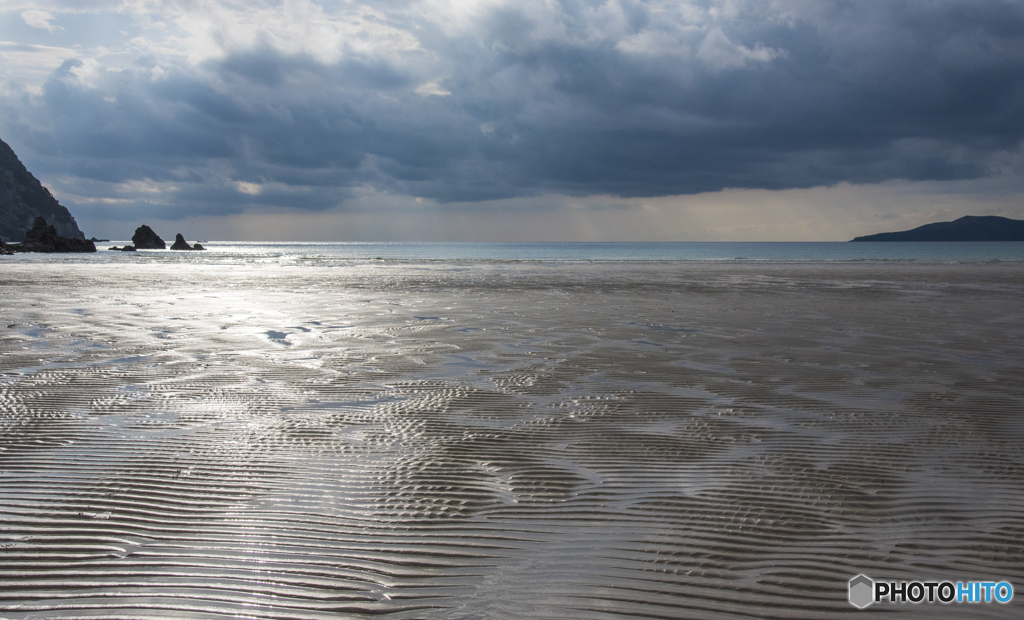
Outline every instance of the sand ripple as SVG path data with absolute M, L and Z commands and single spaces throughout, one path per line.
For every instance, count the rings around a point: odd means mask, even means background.
M 1016 267 L 603 265 L 562 267 L 389 265 L 342 273 L 335 269 L 141 265 L 128 275 L 108 265 L 5 265 L 0 346 L 0 613 L 2 618 L 551 618 L 835 618 L 860 613 L 846 602 L 847 580 L 859 573 L 886 580 L 1007 580 L 1024 589 L 1024 286 Z M 910 617 L 964 617 L 963 605 L 899 607 Z M 1018 618 L 1014 603 L 970 606 L 971 617 Z

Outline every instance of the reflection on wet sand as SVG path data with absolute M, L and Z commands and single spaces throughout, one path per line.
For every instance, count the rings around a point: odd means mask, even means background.
M 1024 585 L 1024 421 L 1023 282 L 1016 266 L 595 264 L 436 266 L 410 263 L 355 269 L 139 264 L 129 275 L 118 265 L 8 265 L 1 275 L 0 391 L 0 618 L 332 618 L 373 614 L 394 618 L 832 618 L 860 612 L 847 602 L 847 580 L 859 573 L 886 580 L 992 580 Z M 910 617 L 963 617 L 963 607 L 924 604 L 899 608 Z M 1012 604 L 970 606 L 971 617 L 1016 617 Z

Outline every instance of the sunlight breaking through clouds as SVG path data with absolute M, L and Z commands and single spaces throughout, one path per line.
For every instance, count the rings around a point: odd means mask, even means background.
M 421 197 L 435 204 L 476 205 L 482 214 L 493 213 L 493 201 L 528 200 L 541 196 L 651 198 L 741 189 L 777 191 L 848 183 L 865 187 L 896 180 L 913 183 L 990 180 L 1013 196 L 1023 192 L 1021 157 L 1024 134 L 1024 7 L 995 0 L 855 5 L 827 2 L 720 0 L 706 2 L 533 0 L 358 2 L 192 0 L 54 0 L 18 3 L 0 11 L 11 25 L 0 46 L 0 136 L 25 157 L 44 180 L 60 178 L 57 189 L 82 220 L 106 217 L 70 197 L 92 195 L 100 186 L 148 180 L 181 188 L 158 201 L 140 200 L 130 218 L 231 214 L 254 208 L 318 212 L 346 208 L 366 186 L 392 197 Z

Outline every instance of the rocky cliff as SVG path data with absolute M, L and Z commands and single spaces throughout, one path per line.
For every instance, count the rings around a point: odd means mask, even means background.
M 21 242 L 27 231 L 31 230 L 36 217 L 43 216 L 48 223 L 52 224 L 59 236 L 76 239 L 86 239 L 84 235 L 71 215 L 25 167 L 6 143 L 0 140 L 0 238 L 9 242 Z
M 43 217 L 39 216 L 35 220 L 32 228 L 26 233 L 23 241 L 19 244 L 11 244 L 11 248 L 18 252 L 66 253 L 71 252 L 96 252 L 96 247 L 91 240 L 63 237 L 58 234 L 54 226 L 48 224 Z

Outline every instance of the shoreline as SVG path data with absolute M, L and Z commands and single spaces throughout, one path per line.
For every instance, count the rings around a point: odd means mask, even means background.
M 853 244 L 842 242 L 749 242 L 573 243 L 363 243 L 328 242 L 273 243 L 208 241 L 202 257 L 166 250 L 147 250 L 131 253 L 102 250 L 85 258 L 39 258 L 38 262 L 114 262 L 120 264 L 168 263 L 181 264 L 309 264 L 350 267 L 368 264 L 574 264 L 632 262 L 642 263 L 757 264 L 847 263 L 881 264 L 896 263 L 953 264 L 981 264 L 993 261 L 1024 264 L 1024 242 L 922 242 L 869 244 Z M 25 262 L 26 258 L 16 258 L 8 262 Z

